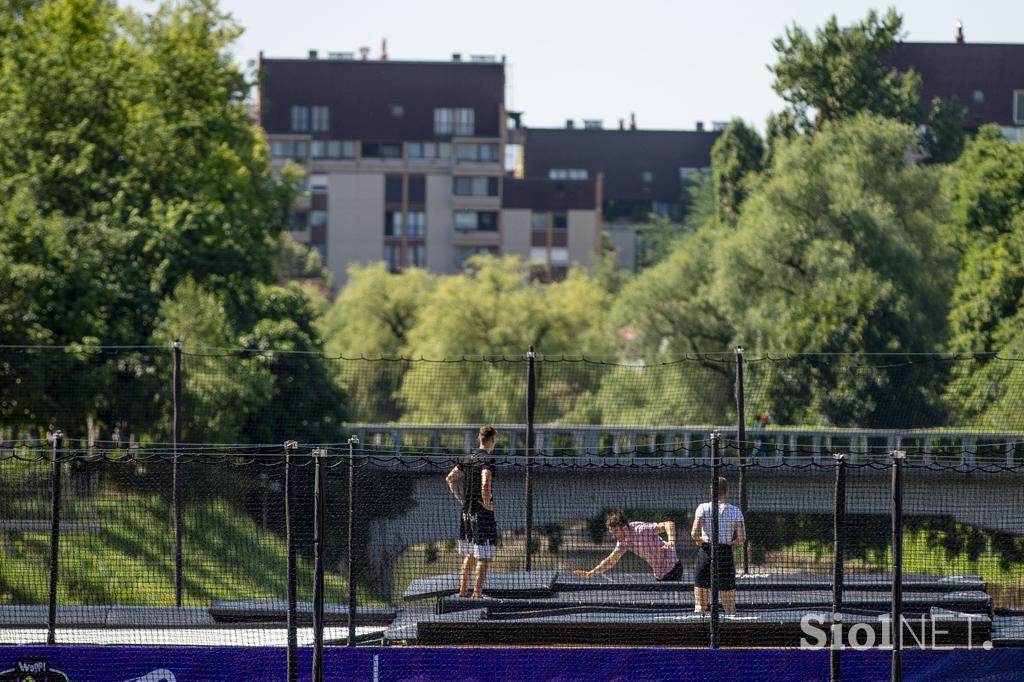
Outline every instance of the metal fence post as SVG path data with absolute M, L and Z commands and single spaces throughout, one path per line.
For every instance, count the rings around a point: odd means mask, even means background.
M 347 566 L 348 594 L 348 634 L 347 643 L 348 647 L 354 647 L 356 642 L 355 618 L 357 606 L 357 599 L 353 552 L 354 546 L 353 538 L 354 526 L 354 499 L 355 487 L 354 446 L 360 442 L 356 436 L 352 436 L 348 439 L 349 451 L 348 475 Z
M 57 606 L 58 572 L 59 543 L 60 531 L 61 467 L 63 456 L 63 432 L 55 429 L 52 434 L 53 440 L 51 479 L 51 519 L 49 585 L 47 629 L 47 644 L 52 645 L 56 644 L 55 637 Z
M 891 679 L 895 682 L 902 681 L 901 657 L 902 641 L 902 520 L 903 476 L 904 451 L 891 451 L 890 455 L 892 462 L 892 504 L 891 508 L 893 573 L 892 592 L 892 660 Z
M 535 364 L 536 354 L 532 344 L 527 352 L 527 419 L 525 485 L 525 516 L 524 520 L 525 532 L 525 551 L 524 570 L 528 572 L 532 569 L 533 504 L 533 491 L 531 473 L 535 451 L 535 437 L 534 425 L 536 394 L 536 379 Z
M 735 394 L 737 413 L 737 435 L 739 451 L 739 509 L 745 516 L 747 507 L 747 490 L 746 471 L 747 465 L 745 461 L 747 454 L 745 415 L 744 372 L 744 351 L 743 347 L 736 347 L 735 351 L 736 359 L 736 379 Z M 749 572 L 749 542 L 745 540 L 742 549 L 744 574 Z
M 719 474 L 720 470 L 719 453 L 720 434 L 716 431 L 711 434 L 712 479 L 711 488 L 711 527 L 709 535 L 711 551 L 711 576 L 709 606 L 710 610 L 710 648 L 718 648 L 720 644 L 719 621 L 719 587 L 718 572 L 720 559 L 718 550 L 719 528 Z
M 832 613 L 832 637 L 830 655 L 831 682 L 840 681 L 840 656 L 842 644 L 842 635 L 841 614 L 843 606 L 844 574 L 844 545 L 846 530 L 846 455 L 841 453 L 834 454 L 836 464 L 834 522 L 833 592 Z M 835 641 L 838 634 L 839 642 Z
M 297 602 L 296 551 L 292 528 L 292 455 L 298 447 L 297 441 L 292 440 L 284 442 L 285 457 L 284 490 L 285 529 L 287 550 L 287 613 L 286 617 L 287 635 L 287 682 L 296 682 L 298 678 L 297 639 L 297 620 L 296 616 Z
M 325 473 L 323 469 L 323 460 L 326 454 L 326 449 L 317 448 L 312 451 L 314 462 L 314 517 L 313 522 L 314 576 L 312 613 L 314 642 L 313 657 L 313 682 L 322 682 L 324 678 L 323 651 L 324 569 L 323 535 L 325 518 Z
M 174 522 L 175 557 L 175 596 L 176 606 L 180 608 L 183 603 L 183 560 L 182 556 L 183 522 L 182 479 L 180 468 L 180 457 L 179 446 L 181 438 L 182 396 L 182 384 L 181 357 L 182 345 L 179 340 L 175 340 L 172 345 L 173 352 L 172 387 L 173 415 L 172 433 L 173 443 L 173 465 L 172 498 Z

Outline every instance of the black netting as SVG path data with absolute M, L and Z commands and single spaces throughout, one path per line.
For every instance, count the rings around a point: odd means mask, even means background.
M 1018 364 L 1008 359 L 930 356 L 747 356 L 741 386 L 734 353 L 697 355 L 654 364 L 565 357 L 462 358 L 450 361 L 331 358 L 309 353 L 184 348 L 180 355 L 180 394 L 174 390 L 175 353 L 170 349 L 0 348 L 0 542 L 0 637 L 6 643 L 110 643 L 286 646 L 289 566 L 285 508 L 285 441 L 298 441 L 291 455 L 291 516 L 298 644 L 314 642 L 315 462 L 324 480 L 324 522 L 319 536 L 324 578 L 324 639 L 329 647 L 348 642 L 349 565 L 356 591 L 355 640 L 360 644 L 710 646 L 715 632 L 720 646 L 799 646 L 808 613 L 828 629 L 837 597 L 845 635 L 882 637 L 893 608 L 893 452 L 902 452 L 902 613 L 917 629 L 904 630 L 906 644 L 941 630 L 939 644 L 1019 643 L 1024 610 L 1024 435 L 1017 420 Z M 474 536 L 484 522 L 477 509 L 461 542 L 459 493 L 472 464 L 479 426 L 494 423 L 499 433 L 493 454 L 494 533 Z M 703 514 L 691 538 L 699 506 L 709 502 L 715 465 L 727 486 L 720 518 L 725 534 L 715 552 L 721 610 L 699 613 L 711 517 Z M 846 467 L 841 557 L 835 555 L 837 457 Z M 470 593 L 480 564 L 487 562 L 482 599 L 460 596 L 459 574 L 471 553 Z M 605 522 L 616 511 L 635 525 L 619 540 Z M 527 423 L 530 366 L 535 377 L 532 430 Z M 990 406 L 979 403 L 978 380 L 990 381 Z M 51 497 L 60 486 L 57 526 Z

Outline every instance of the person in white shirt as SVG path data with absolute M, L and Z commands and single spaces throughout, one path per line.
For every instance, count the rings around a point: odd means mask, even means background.
M 726 478 L 720 476 L 718 480 L 719 492 L 718 549 L 718 584 L 723 608 L 726 614 L 735 614 L 736 593 L 735 570 L 732 548 L 736 546 L 742 546 L 746 539 L 745 522 L 741 511 L 735 506 L 727 503 L 728 485 Z M 712 568 L 711 555 L 711 533 L 712 525 L 711 502 L 704 502 L 697 507 L 690 536 L 699 547 L 697 557 L 694 584 L 695 612 L 708 612 Z

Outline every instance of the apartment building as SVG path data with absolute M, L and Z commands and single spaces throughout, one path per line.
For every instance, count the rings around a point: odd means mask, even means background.
M 494 57 L 453 55 L 451 61 L 400 61 L 360 58 L 348 53 L 329 53 L 325 59 L 312 52 L 305 59 L 260 59 L 259 119 L 268 137 L 273 165 L 279 169 L 289 162 L 301 165 L 306 174 L 308 191 L 297 202 L 293 217 L 293 236 L 319 250 L 339 285 L 344 284 L 348 264 L 385 261 L 393 271 L 416 265 L 438 273 L 456 273 L 473 253 L 513 254 L 533 259 L 540 277 L 562 277 L 570 264 L 590 265 L 600 245 L 600 209 L 594 202 L 595 179 L 578 188 L 546 178 L 522 184 L 505 176 L 507 116 L 504 105 L 505 78 L 503 61 Z M 552 224 L 543 250 L 534 244 L 533 225 Z
M 620 267 L 635 270 L 644 244 L 637 239 L 637 225 L 647 222 L 651 214 L 666 216 L 678 221 L 684 217 L 690 199 L 688 191 L 698 175 L 709 171 L 711 148 L 726 125 L 722 123 L 714 124 L 713 130 L 704 130 L 700 123 L 695 130 L 643 130 L 632 119 L 627 127 L 623 120 L 617 129 L 606 129 L 600 121 L 585 121 L 581 127 L 570 119 L 564 128 L 527 128 L 524 132 L 524 169 L 526 177 L 547 178 L 551 180 L 584 182 L 598 177 L 602 178 L 600 201 L 604 226 L 618 252 Z
M 968 110 L 964 128 L 972 132 L 982 125 L 992 123 L 998 124 L 1007 138 L 1019 142 L 1024 142 L 1024 44 L 969 43 L 964 39 L 963 28 L 958 24 L 954 42 L 944 43 L 910 42 L 898 43 L 886 59 L 886 63 L 901 70 L 912 69 L 920 74 L 922 82 L 920 104 L 922 115 L 927 116 L 934 98 L 955 98 Z

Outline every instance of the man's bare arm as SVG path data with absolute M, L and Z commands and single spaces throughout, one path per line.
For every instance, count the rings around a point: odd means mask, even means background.
M 740 521 L 737 525 L 735 529 L 735 538 L 733 542 L 733 546 L 742 546 L 746 541 L 745 521 Z
M 674 521 L 666 521 L 658 523 L 659 532 L 664 532 L 667 538 L 667 542 L 674 545 L 676 536 L 676 526 Z
M 607 571 L 614 567 L 619 561 L 625 553 L 625 550 L 615 550 L 598 564 L 596 567 L 588 571 L 581 569 L 574 570 L 573 574 L 579 577 L 589 578 Z
M 450 491 L 459 503 L 464 503 L 464 497 L 459 485 L 462 479 L 463 475 L 462 471 L 458 467 L 454 467 L 445 478 Z
M 492 491 L 492 483 L 493 477 L 491 469 L 483 469 L 481 477 L 481 485 L 482 503 L 485 509 L 493 512 L 495 510 Z
M 702 520 L 700 516 L 695 516 L 690 535 L 692 540 L 699 545 L 701 542 L 701 538 L 700 536 L 702 528 Z

